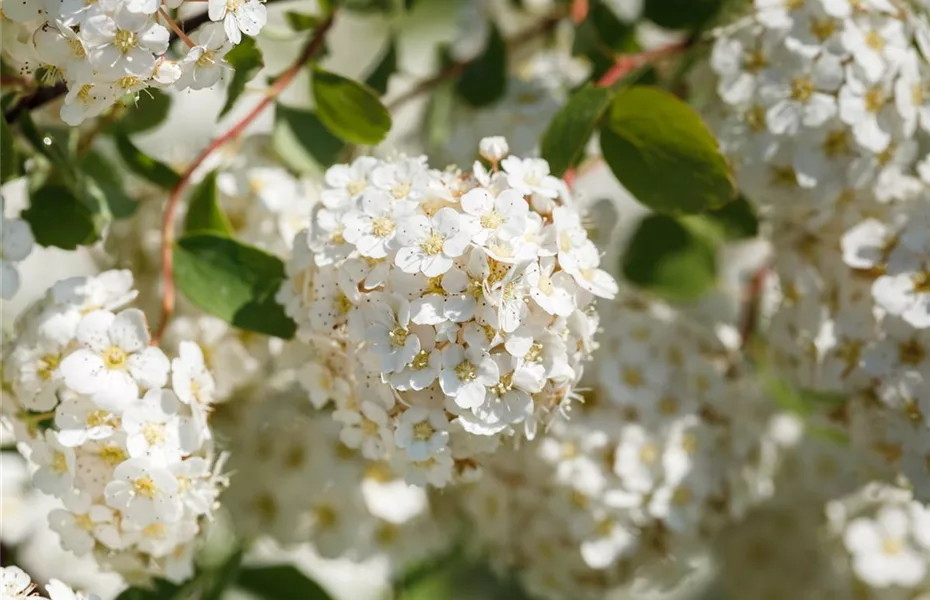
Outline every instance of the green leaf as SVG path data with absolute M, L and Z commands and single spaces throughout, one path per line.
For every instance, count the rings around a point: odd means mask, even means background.
M 723 5 L 725 0 L 646 0 L 644 7 L 644 17 L 662 27 L 670 29 L 698 29 L 713 18 Z
M 316 172 L 327 168 L 336 162 L 345 148 L 345 143 L 326 128 L 316 114 L 308 110 L 292 108 L 277 103 L 272 138 L 272 145 L 281 159 L 293 170 L 299 173 Z
M 0 183 L 4 183 L 19 176 L 20 174 L 20 168 L 17 151 L 14 144 L 14 139 L 11 131 L 4 118 L 0 123 Z
M 121 158 L 132 172 L 139 176 L 164 189 L 172 189 L 180 180 L 180 176 L 172 169 L 163 163 L 147 155 L 137 148 L 127 136 L 118 133 L 115 137 L 116 146 Z
M 639 286 L 674 301 L 687 301 L 697 299 L 715 285 L 717 272 L 716 246 L 713 240 L 681 220 L 666 215 L 652 214 L 644 217 L 631 239 L 622 257 L 622 271 L 626 279 Z
M 155 579 L 150 587 L 132 587 L 125 590 L 117 596 L 116 600 L 175 600 L 177 594 L 180 589 L 178 585 L 159 579 Z
M 738 240 L 756 237 L 759 231 L 759 222 L 753 206 L 742 195 L 738 198 L 718 209 L 705 213 L 702 217 L 706 218 L 712 225 L 718 228 L 724 240 Z
M 614 99 L 600 130 L 600 143 L 604 158 L 619 181 L 643 204 L 657 211 L 678 214 L 698 213 L 719 208 L 735 198 L 736 191 L 728 166 L 714 138 L 694 110 L 669 93 L 650 87 L 636 86 L 621 91 Z
M 276 565 L 274 566 L 243 568 L 239 571 L 237 583 L 240 587 L 254 594 L 264 600 L 330 600 L 329 594 L 321 587 L 292 565 Z
M 285 11 L 285 18 L 291 28 L 295 31 L 305 31 L 313 29 L 320 23 L 320 19 L 317 16 L 300 13 L 292 11 Z
M 293 337 L 297 325 L 284 312 L 283 307 L 273 299 L 285 277 L 283 264 L 280 259 L 259 249 L 219 235 L 211 234 L 186 235 L 179 241 L 174 252 L 174 278 L 179 288 L 189 300 L 206 312 L 223 319 L 239 328 L 287 339 Z
M 387 50 L 372 73 L 366 79 L 365 83 L 372 89 L 378 92 L 379 95 L 383 95 L 387 92 L 390 76 L 397 71 L 397 57 L 396 46 L 393 40 L 391 40 Z
M 151 130 L 163 123 L 169 114 L 172 101 L 170 95 L 155 88 L 147 88 L 131 99 L 129 107 L 119 119 L 107 128 L 107 133 L 117 133 L 128 135 Z
M 245 36 L 242 41 L 226 54 L 225 59 L 234 69 L 234 73 L 227 90 L 227 96 L 226 101 L 218 116 L 221 117 L 228 113 L 244 90 L 248 81 L 252 80 L 263 67 L 264 62 L 262 53 L 253 37 Z
M 30 225 L 37 243 L 46 247 L 56 247 L 68 250 L 74 250 L 79 246 L 92 244 L 99 239 L 98 223 L 93 212 L 65 186 L 54 184 L 41 187 L 31 195 L 30 205 L 21 215 Z
M 543 136 L 541 142 L 542 157 L 548 161 L 553 175 L 561 177 L 581 155 L 598 122 L 610 103 L 614 93 L 610 88 L 598 88 L 589 82 L 574 94 L 555 116 Z
M 115 165 L 113 161 L 97 150 L 91 149 L 79 161 L 79 171 L 86 175 L 94 181 L 103 195 L 109 210 L 113 218 L 118 219 L 128 218 L 134 214 L 140 202 L 125 192 L 123 170 Z
M 493 103 L 500 99 L 506 93 L 507 79 L 507 57 L 505 41 L 497 27 L 491 24 L 487 42 L 484 51 L 467 65 L 458 81 L 456 89 L 460 97 L 469 104 L 475 107 L 485 106 Z
M 226 216 L 219 205 L 217 183 L 217 172 L 212 170 L 194 189 L 191 195 L 190 202 L 184 225 L 184 234 L 201 233 L 208 233 L 226 237 L 233 237 L 234 233 Z
M 317 67 L 313 69 L 312 90 L 316 104 L 316 111 L 320 120 L 330 132 L 350 143 L 366 145 L 375 145 L 381 142 L 390 130 L 392 123 L 391 116 L 382 104 L 373 90 L 364 84 Z

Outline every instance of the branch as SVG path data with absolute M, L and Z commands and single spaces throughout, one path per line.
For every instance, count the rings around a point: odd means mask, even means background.
M 162 272 L 163 286 L 162 317 L 153 339 L 153 345 L 158 343 L 175 309 L 175 289 L 173 277 L 173 256 L 175 215 L 183 193 L 194 171 L 216 150 L 230 140 L 240 135 L 280 94 L 293 80 L 310 59 L 322 49 L 328 32 L 333 24 L 334 14 L 330 14 L 326 19 L 319 24 L 312 37 L 292 64 L 274 82 L 267 90 L 261 101 L 246 115 L 225 133 L 216 138 L 193 160 L 172 190 L 166 206 L 161 230 L 162 242 Z
M 391 111 L 395 110 L 402 105 L 419 96 L 428 92 L 442 83 L 459 75 L 477 58 L 470 61 L 454 62 L 444 68 L 435 75 L 422 81 L 409 90 L 388 103 L 387 108 Z M 536 24 L 506 41 L 506 45 L 511 49 L 516 49 L 553 30 L 560 21 L 564 18 L 564 14 L 559 12 L 543 19 Z
M 4 118 L 8 124 L 14 123 L 23 111 L 33 111 L 65 95 L 68 90 L 65 82 L 60 82 L 53 86 L 39 87 L 29 95 L 25 96 L 6 111 Z M 207 10 L 178 24 L 181 32 L 190 31 L 210 21 Z M 171 33 L 169 40 L 169 45 L 180 39 L 179 32 L 176 30 Z M 267 5 L 280 0 L 266 0 Z
M 610 87 L 634 70 L 657 60 L 680 53 L 690 47 L 694 42 L 696 38 L 688 38 L 681 41 L 675 42 L 653 49 L 633 54 L 622 55 L 616 58 L 615 64 L 597 81 L 597 87 Z

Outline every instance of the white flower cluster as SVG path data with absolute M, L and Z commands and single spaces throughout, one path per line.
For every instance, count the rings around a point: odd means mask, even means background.
M 211 436 L 206 421 L 214 384 L 197 344 L 181 343 L 179 358 L 170 361 L 160 349 L 151 345 L 145 318 L 138 309 L 122 308 L 136 296 L 129 271 L 109 271 L 92 278 L 73 278 L 57 282 L 41 300 L 18 318 L 14 340 L 3 348 L 4 415 L 11 421 L 20 449 L 34 466 L 33 482 L 37 489 L 61 499 L 64 507 L 49 514 L 50 526 L 60 535 L 63 547 L 80 555 L 93 552 L 98 561 L 132 581 L 156 575 L 180 582 L 190 575 L 201 518 L 211 516 L 222 479 L 214 471 Z
M 36 587 L 27 573 L 15 566 L 8 566 L 0 568 L 0 599 L 5 600 L 23 600 L 29 598 L 40 600 L 44 598 L 34 591 Z M 46 588 L 49 600 L 99 600 L 98 596 L 75 591 L 64 583 L 56 579 L 51 579 Z
M 223 73 L 225 53 L 241 41 L 241 33 L 256 36 L 267 21 L 265 5 L 259 0 L 208 0 L 210 23 L 184 40 L 191 44 L 185 56 L 179 60 L 170 60 L 167 55 L 171 37 L 167 25 L 174 25 L 165 9 L 178 9 L 184 0 L 66 0 L 6 0 L 3 5 L 4 27 L 4 55 L 13 64 L 19 66 L 23 74 L 40 74 L 44 83 L 49 84 L 62 80 L 67 84 L 68 92 L 61 110 L 61 118 L 70 125 L 78 125 L 86 119 L 99 115 L 126 94 L 136 94 L 147 87 L 187 89 L 201 89 L 214 85 Z
M 370 464 L 339 440 L 340 426 L 328 416 L 311 408 L 300 390 L 265 388 L 259 400 L 241 397 L 220 407 L 212 423 L 219 438 L 229 437 L 231 481 L 221 499 L 240 537 L 246 541 L 267 536 L 286 547 L 309 543 L 325 558 L 347 558 L 358 562 L 378 555 L 398 567 L 413 561 L 421 560 L 452 542 L 452 536 L 442 535 L 438 521 L 433 517 L 426 491 L 422 488 L 408 485 L 385 464 Z
M 6 300 L 12 299 L 20 287 L 20 276 L 16 264 L 24 260 L 31 252 L 35 242 L 31 229 L 28 223 L 21 219 L 15 218 L 8 219 L 4 212 L 4 201 L 0 197 L 0 297 Z
M 487 463 L 485 478 L 462 488 L 461 505 L 471 517 L 479 548 L 501 566 L 517 567 L 527 588 L 544 598 L 606 597 L 609 590 L 623 586 L 644 594 L 675 583 L 706 559 L 707 546 L 721 528 L 740 515 L 757 497 L 760 445 L 768 420 L 767 402 L 745 377 L 731 375 L 732 361 L 719 341 L 664 307 L 631 298 L 611 311 L 603 311 L 606 332 L 595 356 L 591 391 L 569 421 L 555 421 L 546 436 L 511 453 L 500 452 Z
M 597 318 L 592 305 L 595 296 L 610 298 L 618 291 L 615 280 L 599 267 L 600 253 L 587 236 L 563 182 L 550 175 L 545 160 L 491 155 L 492 173 L 476 162 L 473 173 L 430 170 L 424 157 L 384 161 L 368 157 L 331 168 L 309 231 L 299 234 L 278 299 L 298 324 L 298 336 L 318 348 L 313 377 L 327 381 L 310 393 L 318 394 L 318 406 L 333 396 L 337 406 L 335 417 L 344 423 L 343 439 L 373 461 L 389 458 L 409 482 L 443 487 L 457 470 L 474 468 L 473 455 L 494 448 L 503 436 L 534 437 L 540 425 L 569 404 L 585 358 L 593 349 Z M 497 139 L 486 147 L 505 151 L 506 143 Z
M 863 196 L 883 201 L 912 198 L 930 178 L 930 162 L 922 145 L 930 131 L 930 30 L 926 21 L 911 14 L 904 3 L 894 0 L 755 0 L 752 15 L 720 30 L 709 63 L 717 86 L 703 110 L 736 168 L 739 182 L 747 197 L 782 214 L 792 211 L 801 219 L 817 221 Z

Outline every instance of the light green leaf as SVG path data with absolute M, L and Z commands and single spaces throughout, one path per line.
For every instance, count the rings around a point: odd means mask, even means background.
M 135 97 L 131 97 L 128 102 L 129 106 L 121 117 L 107 128 L 107 133 L 117 133 L 128 135 L 151 130 L 163 123 L 169 114 L 172 101 L 170 95 L 155 88 L 146 88 Z
M 674 301 L 686 301 L 695 300 L 715 286 L 717 273 L 716 246 L 714 241 L 682 220 L 662 214 L 649 214 L 641 221 L 622 256 L 622 270 L 624 277 L 634 284 Z
M 295 31 L 305 31 L 313 29 L 320 23 L 320 18 L 314 15 L 310 15 L 293 11 L 285 11 L 285 18 L 291 28 Z
M 338 137 L 350 143 L 366 145 L 375 145 L 381 142 L 390 130 L 392 123 L 391 116 L 382 104 L 373 90 L 364 84 L 317 67 L 313 69 L 312 90 L 316 104 L 317 115 L 326 128 Z
M 127 194 L 124 188 L 124 171 L 100 151 L 91 148 L 79 161 L 79 171 L 86 175 L 94 181 L 105 199 L 107 207 L 113 218 L 118 219 L 128 218 L 134 214 L 138 207 L 139 201 Z
M 4 183 L 19 176 L 20 174 L 20 168 L 18 154 L 14 143 L 14 139 L 11 131 L 4 118 L 0 123 L 0 183 Z
M 118 152 L 128 168 L 137 175 L 164 189 L 171 189 L 179 182 L 180 177 L 173 169 L 149 156 L 137 148 L 127 136 L 120 134 L 114 136 Z
M 397 57 L 396 46 L 393 40 L 391 40 L 387 50 L 372 73 L 366 79 L 365 83 L 380 95 L 384 95 L 388 88 L 390 77 L 397 69 Z
M 285 277 L 283 264 L 280 259 L 259 249 L 219 235 L 211 234 L 186 235 L 179 240 L 174 252 L 174 277 L 178 287 L 187 298 L 201 309 L 242 329 L 288 339 L 294 336 L 296 325 L 284 312 L 283 307 L 273 299 Z
M 759 223 L 754 207 L 742 196 L 718 209 L 708 212 L 701 216 L 709 221 L 714 227 L 718 228 L 723 239 L 728 240 L 740 240 L 754 237 L 758 235 Z
M 99 239 L 98 222 L 93 212 L 65 186 L 53 184 L 41 187 L 31 194 L 30 205 L 21 215 L 30 225 L 37 243 L 46 247 L 55 247 L 73 251 L 79 246 L 92 244 Z
M 195 233 L 208 233 L 225 237 L 233 237 L 234 233 L 226 216 L 219 205 L 217 183 L 217 171 L 212 171 L 195 187 L 191 195 L 190 202 L 184 225 L 185 235 Z
M 345 147 L 345 143 L 329 131 L 322 123 L 315 113 L 308 110 L 293 108 L 277 103 L 272 138 L 272 144 L 279 157 L 293 170 L 299 173 L 318 172 L 335 164 Z
M 560 177 L 568 170 L 581 155 L 598 122 L 610 103 L 614 93 L 611 89 L 595 87 L 592 83 L 588 83 L 576 92 L 554 117 L 541 140 L 541 156 L 548 161 L 553 175 Z
M 486 45 L 482 53 L 467 65 L 457 83 L 456 89 L 459 96 L 470 105 L 476 107 L 486 106 L 497 101 L 505 94 L 507 85 L 507 55 L 505 42 L 499 30 L 491 23 Z
M 276 565 L 274 566 L 243 568 L 239 571 L 237 583 L 240 587 L 254 594 L 263 600 L 330 600 L 330 596 L 325 590 L 292 565 Z
M 264 66 L 264 62 L 262 53 L 253 37 L 245 36 L 242 41 L 226 54 L 225 60 L 234 70 L 233 76 L 227 89 L 226 101 L 219 115 L 221 117 L 228 113 L 244 90 L 248 81 L 253 79 Z
M 735 198 L 736 192 L 728 166 L 714 138 L 694 110 L 669 93 L 647 86 L 637 86 L 620 91 L 614 99 L 600 129 L 600 143 L 604 158 L 619 181 L 643 204 L 657 211 L 678 214 L 698 213 L 719 208 Z

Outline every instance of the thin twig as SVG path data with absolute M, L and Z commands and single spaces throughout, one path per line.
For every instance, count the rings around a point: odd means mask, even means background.
M 422 81 L 406 92 L 386 104 L 388 110 L 393 111 L 415 98 L 431 90 L 446 81 L 454 78 L 463 72 L 472 61 L 465 61 L 461 62 L 453 62 L 433 76 Z M 564 13 L 559 12 L 543 19 L 533 26 L 506 41 L 506 45 L 511 49 L 516 49 L 539 37 L 553 30 L 558 23 L 565 17 Z
M 216 150 L 232 139 L 240 135 L 275 99 L 293 80 L 310 59 L 322 49 L 327 33 L 333 24 L 334 14 L 330 14 L 316 29 L 313 36 L 293 63 L 274 82 L 267 90 L 261 101 L 246 115 L 225 133 L 214 139 L 194 160 L 188 167 L 172 190 L 165 208 L 162 226 L 162 270 L 163 286 L 162 317 L 153 339 L 154 344 L 158 343 L 175 309 L 175 288 L 173 276 L 173 262 L 174 228 L 176 212 L 184 191 L 194 171 Z
M 164 18 L 167 23 L 177 37 L 183 41 L 189 48 L 193 48 L 195 45 L 191 39 L 171 17 L 163 7 L 159 7 L 158 11 L 161 17 Z
M 653 49 L 633 54 L 622 55 L 618 57 L 615 63 L 597 82 L 597 87 L 610 87 L 634 70 L 657 60 L 678 54 L 693 45 L 693 40 L 689 38 L 684 40 L 675 42 Z
M 739 321 L 740 346 L 744 351 L 748 346 L 755 332 L 758 323 L 761 299 L 765 288 L 765 282 L 771 272 L 771 266 L 766 263 L 759 267 L 752 275 L 743 290 Z

